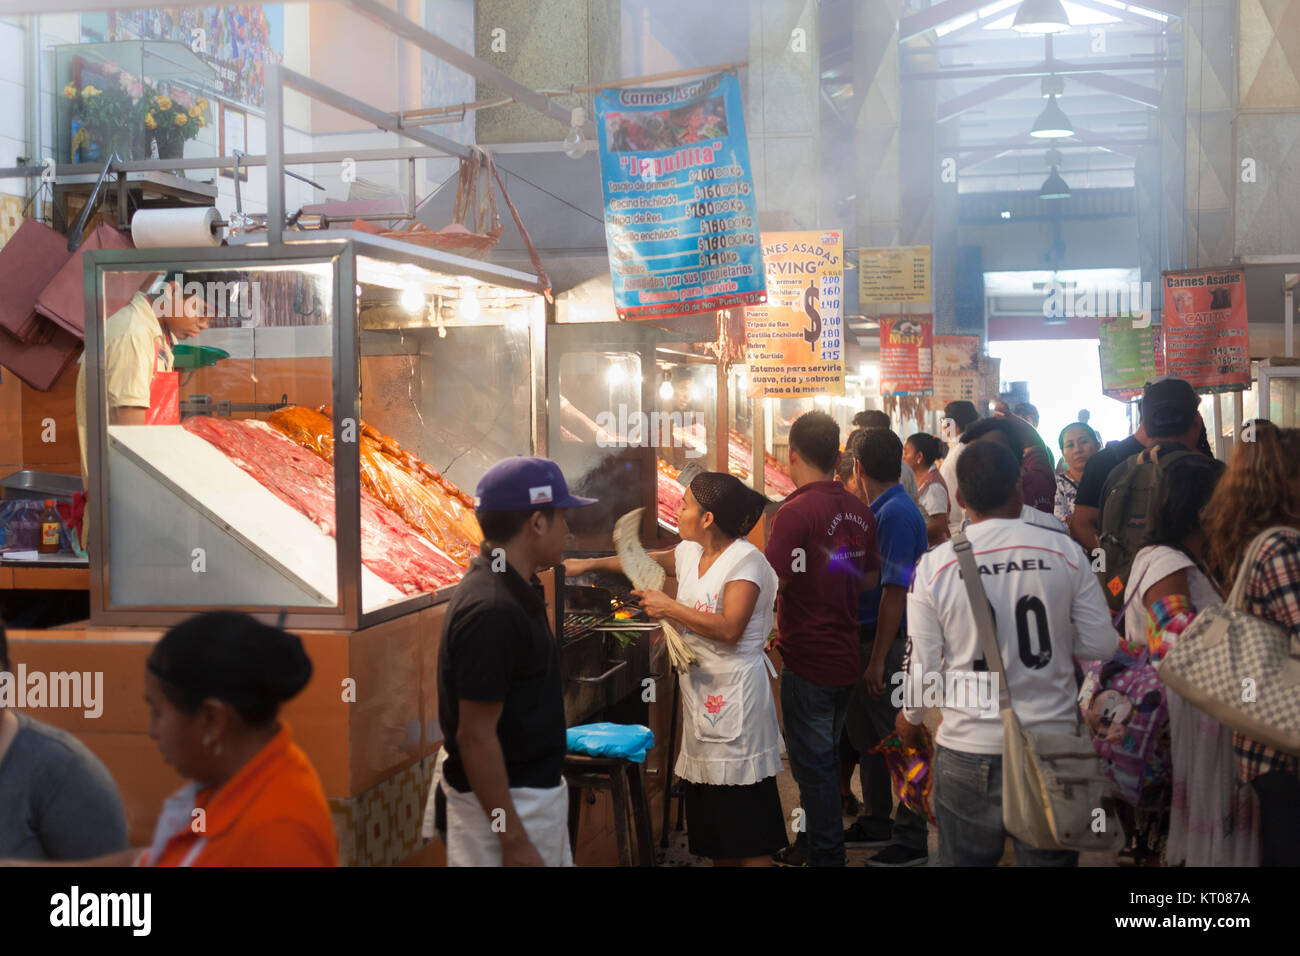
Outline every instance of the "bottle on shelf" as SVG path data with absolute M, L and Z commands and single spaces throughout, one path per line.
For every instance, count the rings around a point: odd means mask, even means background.
M 38 553 L 43 554 L 54 554 L 60 551 L 60 540 L 63 524 L 61 519 L 55 507 L 54 499 L 45 499 L 45 509 L 40 518 L 40 531 Z

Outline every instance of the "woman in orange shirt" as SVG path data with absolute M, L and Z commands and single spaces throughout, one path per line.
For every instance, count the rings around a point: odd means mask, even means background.
M 337 841 L 320 781 L 305 754 L 291 741 L 288 725 L 276 718 L 280 705 L 295 696 L 309 681 L 313 667 L 297 637 L 235 612 L 215 612 L 198 616 L 172 629 L 161 639 L 147 661 L 145 697 L 151 708 L 150 736 L 157 741 L 164 760 L 192 781 L 165 802 L 151 847 L 136 861 L 138 865 L 177 866 L 337 866 Z
M 240 613 L 215 612 L 199 615 L 171 629 L 161 638 L 146 662 L 145 694 L 151 713 L 149 732 L 166 762 L 191 781 L 163 804 L 151 846 L 69 865 L 232 866 L 337 866 L 337 841 L 320 781 L 305 754 L 292 742 L 288 725 L 277 719 L 280 705 L 299 693 L 311 677 L 312 667 L 299 638 Z

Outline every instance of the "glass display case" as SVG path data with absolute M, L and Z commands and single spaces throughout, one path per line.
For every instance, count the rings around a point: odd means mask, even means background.
M 129 41 L 61 45 L 55 48 L 55 144 L 58 163 L 101 163 L 115 152 L 123 160 L 182 157 L 189 142 L 191 156 L 214 156 L 218 154 L 216 101 L 209 102 L 214 79 L 212 68 L 179 42 Z
M 545 312 L 536 277 L 378 237 L 343 232 L 342 238 L 212 249 L 127 250 L 87 254 L 86 421 L 92 622 L 167 625 L 204 608 L 239 608 L 305 627 L 356 629 L 427 606 L 459 579 L 482 538 L 473 514 L 473 489 L 487 468 L 504 456 L 539 453 L 538 414 L 543 405 Z

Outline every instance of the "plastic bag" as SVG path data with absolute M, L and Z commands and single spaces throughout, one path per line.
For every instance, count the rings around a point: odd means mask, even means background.
M 652 749 L 654 744 L 654 734 L 649 728 L 642 725 L 628 725 L 604 722 L 569 727 L 566 734 L 568 751 L 592 756 L 621 757 L 637 763 L 645 762 L 647 750 Z
M 921 727 L 921 744 L 919 748 L 905 747 L 898 736 L 891 734 L 870 750 L 870 754 L 881 754 L 886 761 L 894 791 L 901 803 L 915 812 L 924 814 L 931 824 L 938 825 L 930 806 L 933 783 L 932 763 L 934 754 L 932 743 L 928 729 Z

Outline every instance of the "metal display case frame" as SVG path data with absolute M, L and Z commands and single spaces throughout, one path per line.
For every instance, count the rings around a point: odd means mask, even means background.
M 541 294 L 537 276 L 381 237 L 341 229 L 324 235 L 305 233 L 279 244 L 247 244 L 229 247 L 98 250 L 85 254 L 86 355 L 96 357 L 86 362 L 87 473 L 89 482 L 90 621 L 96 625 L 172 626 L 199 612 L 216 609 L 244 611 L 267 622 L 293 628 L 359 630 L 448 600 L 453 584 L 366 612 L 362 607 L 360 440 L 343 441 L 342 421 L 360 421 L 361 331 L 357 306 L 358 256 L 418 266 L 437 274 L 467 277 L 487 284 Z M 107 464 L 106 401 L 102 369 L 104 352 L 103 279 L 106 272 L 205 271 L 328 264 L 333 272 L 332 389 L 334 449 L 347 451 L 334 456 L 337 603 L 332 607 L 275 607 L 263 605 L 112 605 L 111 600 L 111 528 L 108 520 L 111 489 Z M 535 310 L 528 323 L 533 414 L 531 441 L 533 454 L 545 454 L 546 436 L 545 395 L 546 379 L 545 352 L 547 309 Z

